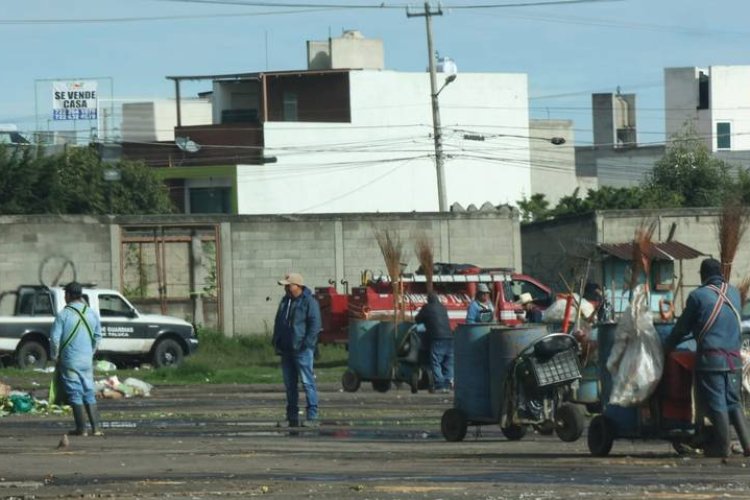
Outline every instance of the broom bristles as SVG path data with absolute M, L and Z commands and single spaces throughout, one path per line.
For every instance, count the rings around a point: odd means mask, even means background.
M 730 282 L 733 262 L 736 255 L 737 250 L 747 228 L 748 219 L 747 208 L 741 204 L 740 200 L 736 198 L 730 198 L 723 204 L 721 212 L 717 221 L 717 226 L 719 245 L 719 250 L 722 274 L 727 282 Z
M 382 254 L 384 258 L 386 267 L 391 278 L 393 293 L 394 320 L 398 321 L 399 311 L 402 309 L 401 304 L 400 283 L 402 254 L 403 245 L 397 233 L 393 233 L 387 229 L 381 229 L 376 231 L 375 235 Z
M 428 294 L 433 291 L 434 260 L 431 240 L 425 237 L 423 237 L 418 239 L 415 245 L 415 250 L 417 257 L 426 279 L 426 287 Z
M 741 304 L 743 308 L 746 303 L 748 296 L 748 292 L 750 289 L 750 275 L 746 275 L 740 282 L 737 288 L 739 289 L 741 300 Z
M 639 275 L 642 270 L 645 275 L 646 281 L 646 286 L 648 286 L 650 276 L 652 240 L 656 227 L 656 221 L 652 221 L 648 225 L 644 220 L 635 230 L 634 238 L 632 248 L 632 262 L 631 289 L 633 289 L 637 283 Z

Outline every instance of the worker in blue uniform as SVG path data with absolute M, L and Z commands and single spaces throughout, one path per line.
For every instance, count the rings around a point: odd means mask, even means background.
M 472 300 L 467 310 L 466 323 L 470 324 L 481 323 L 490 323 L 494 321 L 494 308 L 490 299 L 490 290 L 487 284 L 483 283 L 478 284 L 474 300 Z
M 65 300 L 67 304 L 57 315 L 50 333 L 50 345 L 51 359 L 57 363 L 64 389 L 72 409 L 76 428 L 67 434 L 87 436 L 84 407 L 90 423 L 92 435 L 102 435 L 99 425 L 94 386 L 93 358 L 102 337 L 101 327 L 99 315 L 88 305 L 83 296 L 81 283 L 71 282 L 65 288 Z
M 695 381 L 700 403 L 714 427 L 714 446 L 709 446 L 705 450 L 707 456 L 727 457 L 730 453 L 729 427 L 731 422 L 741 443 L 745 457 L 750 455 L 750 437 L 747 432 L 743 410 L 740 401 L 741 376 L 742 362 L 740 357 L 741 339 L 740 317 L 741 303 L 739 291 L 725 281 L 721 273 L 721 263 L 715 259 L 709 258 L 702 262 L 700 268 L 701 286 L 689 294 L 683 313 L 667 338 L 665 347 L 667 352 L 673 349 L 682 338 L 692 333 L 696 341 Z

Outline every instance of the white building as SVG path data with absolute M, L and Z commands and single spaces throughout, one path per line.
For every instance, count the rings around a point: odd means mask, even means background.
M 121 140 L 127 142 L 143 142 L 174 141 L 174 127 L 177 122 L 176 111 L 177 107 L 174 99 L 161 99 L 151 101 L 122 103 Z M 182 124 L 189 125 L 211 124 L 212 120 L 212 108 L 210 99 L 198 98 L 200 99 L 185 99 L 181 101 Z
M 182 81 L 212 80 L 210 125 L 189 125 L 182 99 L 177 99 L 174 124 L 173 143 L 146 144 L 124 141 L 124 156 L 147 161 L 150 165 L 175 167 L 162 174 L 170 180 L 170 190 L 186 202 L 181 208 L 192 214 L 192 189 L 222 200 L 221 206 L 239 214 L 438 211 L 437 181 L 429 73 L 421 72 L 408 73 L 384 70 L 382 41 L 365 39 L 357 32 L 346 32 L 342 38 L 307 43 L 308 70 L 169 77 L 175 84 L 178 97 Z M 525 74 L 460 73 L 454 82 L 439 89 L 439 98 L 444 154 L 445 188 L 448 205 L 512 204 L 532 194 L 527 79 Z M 138 131 L 167 129 L 167 124 L 150 126 L 152 113 L 145 109 L 146 119 L 133 126 Z M 438 73 L 438 85 L 446 81 L 445 74 Z
M 691 125 L 700 136 L 704 137 L 709 148 L 714 152 L 750 151 L 750 70 L 750 66 L 711 66 L 707 68 L 690 67 L 682 68 L 665 68 L 666 135 L 668 139 L 683 130 L 686 124 Z
M 263 125 L 264 156 L 276 158 L 276 163 L 237 166 L 238 213 L 297 213 L 438 211 L 438 199 L 428 74 L 370 70 L 348 70 L 339 74 L 346 83 L 339 93 L 330 95 L 331 101 L 344 109 L 339 120 L 300 122 L 304 104 L 301 99 L 296 101 L 288 94 L 283 109 L 297 115 L 297 120 L 267 120 Z M 447 204 L 480 205 L 487 201 L 497 204 L 512 203 L 531 193 L 526 75 L 498 74 L 462 74 L 439 94 L 445 158 Z

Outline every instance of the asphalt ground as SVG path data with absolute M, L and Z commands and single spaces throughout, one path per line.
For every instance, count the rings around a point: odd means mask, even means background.
M 291 432 L 275 427 L 284 414 L 284 392 L 279 385 L 208 385 L 155 387 L 151 397 L 100 401 L 105 437 L 70 437 L 67 446 L 58 447 L 64 433 L 72 424 L 72 416 L 15 414 L 0 420 L 0 498 L 207 498 L 226 497 L 394 499 L 428 498 L 531 499 L 566 498 L 676 498 L 681 499 L 750 498 L 750 460 L 738 457 L 727 460 L 679 456 L 668 442 L 617 440 L 608 458 L 591 457 L 585 435 L 574 443 L 564 443 L 556 437 L 529 433 L 520 441 L 507 441 L 495 425 L 471 428 L 464 442 L 446 443 L 440 431 L 440 417 L 452 404 L 452 394 L 409 393 L 408 387 L 379 394 L 366 385 L 355 393 L 343 393 L 336 384 L 321 386 L 321 428 Z

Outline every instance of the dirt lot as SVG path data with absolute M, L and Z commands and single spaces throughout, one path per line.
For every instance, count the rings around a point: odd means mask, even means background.
M 441 414 L 452 405 L 451 395 L 421 393 L 413 395 L 404 389 L 379 394 L 366 387 L 354 394 L 343 393 L 334 384 L 321 387 L 322 425 L 320 431 L 307 431 L 295 436 L 274 427 L 283 414 L 283 394 L 279 386 L 207 386 L 156 387 L 151 398 L 103 401 L 100 405 L 107 430 L 105 438 L 74 437 L 67 448 L 57 448 L 65 429 L 70 428 L 71 417 L 21 415 L 0 419 L 0 498 L 39 498 L 84 497 L 139 498 L 160 497 L 183 498 L 230 497 L 391 499 L 398 498 L 660 498 L 750 498 L 750 472 L 747 459 L 734 458 L 724 465 L 717 459 L 679 457 L 667 443 L 617 441 L 609 458 L 591 458 L 584 437 L 573 443 L 564 443 L 555 437 L 530 434 L 518 443 L 505 440 L 495 426 L 482 428 L 478 436 L 471 427 L 465 442 L 446 443 L 438 430 Z

